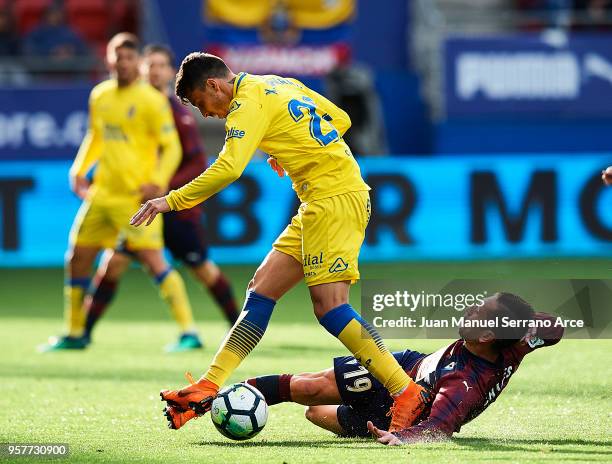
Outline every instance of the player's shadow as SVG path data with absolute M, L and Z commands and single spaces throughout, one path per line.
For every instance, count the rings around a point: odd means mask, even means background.
M 268 441 L 246 441 L 238 442 L 234 441 L 230 442 L 226 441 L 204 441 L 192 443 L 198 446 L 214 446 L 222 448 L 232 447 L 257 448 L 262 448 L 277 447 L 284 448 L 291 447 L 300 448 L 304 447 L 309 448 L 313 447 L 322 448 L 360 448 L 359 444 L 364 444 L 368 448 L 376 444 L 373 440 L 352 439 L 350 440 L 335 441 L 331 440 L 298 440 Z
M 612 441 L 600 440 L 602 441 L 577 439 L 554 439 L 550 440 L 540 439 L 498 439 L 476 438 L 458 438 L 451 440 L 456 446 L 472 448 L 481 451 L 533 451 L 540 446 L 543 450 L 550 446 L 550 453 L 569 454 L 598 455 L 612 455 L 611 447 Z M 371 439 L 355 439 L 321 440 L 315 440 L 253 441 L 236 442 L 222 441 L 204 441 L 192 443 L 198 446 L 214 446 L 222 448 L 232 447 L 255 448 L 285 447 L 304 448 L 316 447 L 321 448 L 370 448 L 379 446 Z M 571 445 L 594 446 L 603 448 L 598 450 L 572 449 L 566 449 L 562 447 Z M 435 445 L 435 443 L 423 444 L 429 446 Z
M 551 448 L 550 451 L 556 453 L 612 455 L 612 441 L 606 440 L 564 439 L 519 439 L 515 438 L 507 439 L 471 438 L 456 438 L 452 440 L 454 444 L 481 450 L 496 451 L 532 451 L 534 447 Z M 595 446 L 603 448 L 597 450 L 579 449 L 571 448 L 565 449 L 562 447 L 570 445 Z

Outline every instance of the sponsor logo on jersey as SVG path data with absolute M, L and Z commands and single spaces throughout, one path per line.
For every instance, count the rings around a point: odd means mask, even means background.
M 323 258 L 323 253 L 322 251 L 317 255 L 311 255 L 310 253 L 305 255 L 303 258 L 303 267 L 318 268 L 322 265 L 324 261 Z
M 532 336 L 527 338 L 526 341 L 530 348 L 534 349 L 539 346 L 544 345 L 544 340 L 536 336 Z
M 272 89 L 274 88 L 270 89 L 265 89 L 265 95 L 269 95 L 271 94 L 278 95 L 276 89 Z
M 349 265 L 343 259 L 339 257 L 334 262 L 329 269 L 329 273 L 340 272 L 344 271 L 349 268 L 348 267 Z
M 226 140 L 228 140 L 232 138 L 243 138 L 245 135 L 245 131 L 243 130 L 238 129 L 234 127 L 231 127 L 226 133 L 225 141 Z
M 112 124 L 104 124 L 103 135 L 104 140 L 111 141 L 127 141 L 128 139 L 121 126 Z

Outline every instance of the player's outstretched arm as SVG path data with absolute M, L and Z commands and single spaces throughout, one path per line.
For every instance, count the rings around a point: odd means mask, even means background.
M 403 443 L 399 438 L 392 433 L 388 431 L 379 429 L 370 421 L 368 421 L 367 424 L 368 429 L 372 434 L 379 444 L 380 443 L 386 445 L 393 446 L 402 445 Z
M 444 431 L 433 428 L 431 429 L 416 430 L 418 427 L 412 427 L 401 432 L 393 433 L 378 428 L 370 421 L 367 422 L 368 429 L 379 443 L 390 446 L 417 443 L 428 443 L 448 440 L 451 436 Z
M 257 101 L 245 98 L 240 100 L 241 104 L 238 109 L 230 113 L 226 121 L 226 137 L 224 146 L 214 163 L 199 176 L 179 189 L 171 191 L 167 196 L 167 201 L 173 211 L 191 208 L 201 203 L 239 178 L 258 147 L 268 127 L 269 122 L 265 112 Z
M 150 225 L 158 214 L 170 211 L 170 207 L 167 202 L 165 197 L 161 197 L 146 201 L 134 216 L 130 219 L 130 225 L 137 227 L 146 222 L 146 226 Z

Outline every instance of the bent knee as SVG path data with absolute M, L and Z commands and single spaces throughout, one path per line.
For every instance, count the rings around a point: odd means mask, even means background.
M 311 422 L 317 424 L 317 419 L 319 415 L 319 409 L 321 409 L 317 406 L 307 406 L 305 409 L 305 418 Z

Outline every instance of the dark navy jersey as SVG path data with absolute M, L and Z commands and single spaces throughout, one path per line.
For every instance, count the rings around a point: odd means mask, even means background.
M 559 341 L 563 334 L 563 327 L 553 327 L 556 317 L 543 313 L 535 313 L 535 320 L 551 320 L 551 326 L 538 328 L 535 334 L 501 351 L 500 355 L 496 362 L 490 362 L 473 354 L 467 349 L 463 340 L 458 340 L 432 354 L 403 366 L 413 379 L 428 386 L 432 391 L 434 399 L 428 411 L 424 413 L 425 418 L 417 425 L 397 434 L 404 441 L 416 441 L 428 437 L 442 434 L 448 436 L 460 430 L 461 426 L 479 415 L 492 403 L 496 400 L 518 368 L 525 355 L 540 347 L 553 345 Z
M 203 172 L 206 168 L 206 160 L 204 148 L 199 134 L 195 117 L 187 107 L 180 103 L 178 99 L 173 96 L 169 96 L 170 103 L 176 128 L 179 136 L 182 152 L 182 158 L 177 170 L 171 179 L 169 185 L 170 190 L 178 189 L 192 180 Z M 178 212 L 179 219 L 187 219 L 199 221 L 201 212 L 201 207 L 196 207 Z

